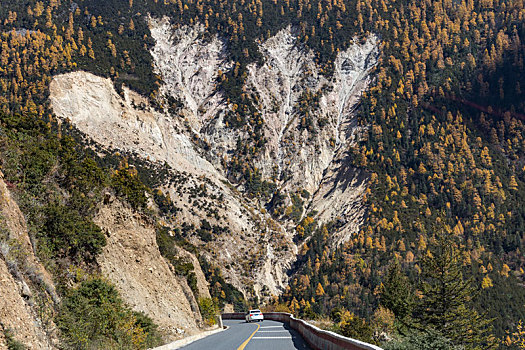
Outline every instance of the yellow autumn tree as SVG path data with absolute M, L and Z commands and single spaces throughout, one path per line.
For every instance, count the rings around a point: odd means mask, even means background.
M 321 296 L 325 295 L 325 292 L 321 284 L 322 283 L 318 283 L 317 287 L 315 292 L 316 296 Z

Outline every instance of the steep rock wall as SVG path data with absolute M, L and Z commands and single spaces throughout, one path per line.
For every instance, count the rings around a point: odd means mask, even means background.
M 64 118 L 69 118 L 78 129 L 93 138 L 97 143 L 116 149 L 136 153 L 153 161 L 168 162 L 178 169 L 201 175 L 209 173 L 216 174 L 215 170 L 211 164 L 201 157 L 194 149 L 193 145 L 187 135 L 179 131 L 176 124 L 170 122 L 169 117 L 154 110 L 143 97 L 125 88 L 123 98 L 116 92 L 110 79 L 106 79 L 84 72 L 79 71 L 55 77 L 50 85 L 50 101 L 53 109 L 57 116 Z
M 194 271 L 197 282 L 197 290 L 199 298 L 211 298 L 209 290 L 209 284 L 206 279 L 199 262 L 195 255 L 179 247 L 178 252 L 178 256 L 184 258 L 188 259 L 192 264 L 194 268 L 193 273 Z
M 94 221 L 107 233 L 107 244 L 97 259 L 103 274 L 116 286 L 123 298 L 134 310 L 143 312 L 150 316 L 163 330 L 168 332 L 173 337 L 183 334 L 191 334 L 196 332 L 200 315 L 192 311 L 191 302 L 195 304 L 195 300 L 187 300 L 194 297 L 186 294 L 183 286 L 186 282 L 175 276 L 169 265 L 160 254 L 156 240 L 155 227 L 144 217 L 110 196 L 100 207 Z
M 50 349 L 54 348 L 44 331 L 31 306 L 28 291 L 22 282 L 16 280 L 9 272 L 6 262 L 0 258 L 0 321 L 4 327 L 10 329 L 15 339 L 32 349 Z
M 184 26 L 175 31 L 172 30 L 168 17 L 166 17 L 160 20 L 150 19 L 152 36 L 156 39 L 156 44 L 151 52 L 156 64 L 156 68 L 162 76 L 164 83 L 161 88 L 162 92 L 171 96 L 183 103 L 186 110 L 185 116 L 192 129 L 198 133 L 209 120 L 215 118 L 216 114 L 226 107 L 221 94 L 216 91 L 216 80 L 220 71 L 225 71 L 231 68 L 231 64 L 226 60 L 226 51 L 224 43 L 215 36 L 206 35 L 204 26 L 198 25 L 192 27 Z
M 3 327 L 10 329 L 15 339 L 32 349 L 54 349 L 57 343 L 56 333 L 48 311 L 51 306 L 43 301 L 49 298 L 49 303 L 59 302 L 51 277 L 35 256 L 28 232 L 25 219 L 17 204 L 9 191 L 1 173 L 0 174 L 0 301 L 0 321 Z M 42 298 L 39 301 L 35 300 L 37 296 Z
M 280 181 L 282 189 L 290 191 L 304 189 L 314 194 L 323 179 L 325 171 L 332 162 L 337 160 L 336 155 L 340 149 L 344 149 L 351 140 L 356 128 L 351 112 L 359 97 L 368 84 L 369 70 L 376 64 L 378 55 L 377 38 L 372 36 L 362 44 L 357 42 L 338 55 L 334 63 L 335 69 L 330 81 L 320 73 L 320 69 L 315 63 L 314 54 L 299 42 L 291 27 L 287 27 L 279 32 L 259 47 L 266 61 L 261 67 L 255 64 L 249 65 L 249 76 L 246 89 L 256 93 L 260 102 L 259 106 L 265 122 L 265 134 L 267 141 L 265 152 L 258 165 L 267 177 L 275 176 Z
M 359 182 L 341 178 L 342 174 L 352 174 L 356 171 L 349 168 L 351 163 L 347 158 L 346 148 L 356 141 L 361 131 L 357 124 L 352 112 L 362 93 L 370 83 L 369 72 L 377 63 L 379 52 L 379 40 L 373 34 L 365 40 L 356 40 L 346 50 L 339 53 L 335 59 L 333 75 L 329 79 L 322 74 L 315 61 L 313 52 L 300 43 L 292 27 L 287 27 L 260 45 L 259 49 L 263 57 L 263 65 L 252 64 L 248 66 L 248 76 L 244 90 L 247 95 L 257 96 L 256 106 L 264 119 L 265 150 L 255 164 L 266 179 L 275 179 L 282 193 L 292 193 L 306 189 L 312 196 L 306 206 L 312 211 L 319 211 L 318 220 L 325 222 L 342 219 L 335 242 L 342 243 L 358 231 L 364 215 L 364 209 L 360 202 L 366 183 L 364 174 L 359 175 Z M 186 119 L 190 121 L 193 130 L 209 143 L 211 151 L 206 153 L 206 158 L 212 162 L 217 169 L 221 169 L 221 159 L 228 160 L 237 139 L 246 137 L 241 131 L 228 128 L 223 121 L 223 116 L 230 106 L 224 103 L 221 93 L 214 89 L 218 72 L 231 69 L 232 64 L 226 60 L 224 44 L 215 35 L 204 40 L 204 28 L 200 26 L 171 29 L 168 19 L 150 19 L 151 32 L 156 44 L 152 51 L 157 71 L 166 83 L 162 90 L 163 95 L 176 97 L 184 107 Z M 192 91 L 193 98 L 188 96 L 188 91 Z

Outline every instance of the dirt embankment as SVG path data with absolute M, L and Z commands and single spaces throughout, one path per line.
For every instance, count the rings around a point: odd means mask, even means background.
M 161 256 L 156 240 L 156 233 L 154 225 L 144 216 L 136 212 L 113 197 L 107 196 L 100 208 L 94 222 L 104 230 L 107 236 L 107 245 L 97 259 L 103 273 L 117 287 L 123 298 L 134 310 L 143 312 L 150 316 L 158 325 L 174 339 L 183 334 L 192 334 L 198 332 L 199 313 L 191 306 L 197 304 L 192 294 L 186 292 L 189 288 L 185 280 L 176 276 L 172 271 L 167 261 Z

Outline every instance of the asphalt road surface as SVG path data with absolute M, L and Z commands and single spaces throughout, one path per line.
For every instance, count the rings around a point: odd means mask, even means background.
M 260 322 L 247 323 L 243 320 L 224 320 L 224 325 L 229 327 L 227 330 L 217 333 L 192 343 L 182 348 L 185 350 L 203 350 L 207 349 L 214 350 L 283 350 L 293 349 L 308 350 L 310 349 L 296 331 L 291 329 L 286 325 L 280 322 L 268 320 Z

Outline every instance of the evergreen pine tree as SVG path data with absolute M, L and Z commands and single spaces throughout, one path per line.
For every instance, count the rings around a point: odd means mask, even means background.
M 380 300 L 380 304 L 393 312 L 396 318 L 401 324 L 406 325 L 410 323 L 409 319 L 413 309 L 414 303 L 413 291 L 407 277 L 401 272 L 401 268 L 399 263 L 396 259 L 389 267 L 386 277 L 382 286 Z
M 472 283 L 473 278 L 465 279 L 462 272 L 463 258 L 460 250 L 448 233 L 437 238 L 437 243 L 431 247 L 431 254 L 427 254 L 422 260 L 421 289 L 422 297 L 415 310 L 414 317 L 424 329 L 435 329 L 458 345 L 462 345 L 467 349 L 489 349 L 494 347 L 491 322 L 486 316 L 477 312 L 473 306 L 473 300 L 479 293 Z

